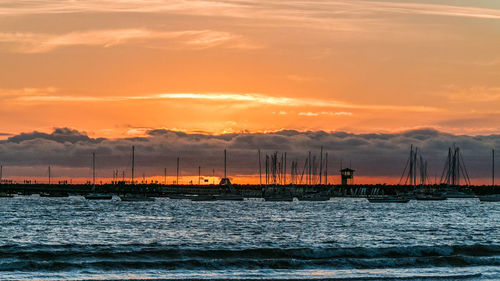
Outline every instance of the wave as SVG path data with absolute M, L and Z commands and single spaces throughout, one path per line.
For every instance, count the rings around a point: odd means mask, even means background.
M 291 249 L 269 248 L 234 249 L 206 249 L 184 248 L 152 244 L 150 245 L 47 245 L 25 246 L 0 246 L 0 271 L 58 271 L 86 269 L 105 270 L 152 269 L 181 269 L 194 270 L 239 269 L 303 269 L 318 268 L 343 269 L 400 268 L 437 266 L 442 267 L 451 266 L 455 267 L 476 266 L 500 266 L 500 245 L 458 245 L 370 248 L 295 248 Z

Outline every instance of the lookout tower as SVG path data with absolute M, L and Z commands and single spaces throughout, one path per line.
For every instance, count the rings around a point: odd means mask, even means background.
M 341 181 L 342 185 L 348 185 L 353 183 L 353 179 L 354 173 L 355 170 L 349 168 L 345 168 L 340 170 L 341 174 Z

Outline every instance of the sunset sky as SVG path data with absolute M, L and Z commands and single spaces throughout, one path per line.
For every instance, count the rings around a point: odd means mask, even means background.
M 339 132 L 358 134 L 396 134 L 417 129 L 432 129 L 446 134 L 474 136 L 500 134 L 500 0 L 385 0 L 240 1 L 132 0 L 111 1 L 95 0 L 36 0 L 32 1 L 2 1 L 0 5 L 0 140 L 32 131 L 50 133 L 56 128 L 70 128 L 93 138 L 120 139 L 134 137 L 151 137 L 148 132 L 156 129 L 213 135 L 228 133 L 263 133 L 283 130 Z M 407 150 L 408 142 L 400 145 Z

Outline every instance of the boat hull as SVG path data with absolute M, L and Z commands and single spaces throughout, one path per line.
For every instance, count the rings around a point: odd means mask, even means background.
M 244 199 L 245 198 L 239 195 L 217 195 L 219 196 L 215 196 L 216 200 L 221 201 L 243 201 Z
M 192 196 L 190 199 L 192 200 L 190 201 L 198 202 L 210 201 L 214 201 L 218 200 L 214 197 L 216 196 L 206 195 L 200 195 L 196 196 Z
M 188 199 L 186 200 L 192 199 L 190 198 L 194 196 L 189 196 L 182 194 L 171 194 L 167 196 L 169 197 L 167 198 L 173 199 L 180 200 L 184 200 Z
M 447 200 L 447 197 L 416 197 L 415 199 L 419 201 L 440 201 Z
M 408 198 L 402 198 L 394 197 L 390 197 L 388 198 L 367 198 L 367 200 L 371 203 L 407 203 L 411 200 Z
M 85 196 L 85 199 L 90 200 L 110 200 L 112 199 L 112 195 L 102 194 L 89 194 Z
M 149 197 L 142 197 L 124 196 L 120 196 L 120 200 L 124 202 L 146 202 L 155 201 L 155 198 Z
M 265 196 L 264 200 L 268 202 L 291 202 L 293 201 L 293 197 L 289 198 L 291 197 L 282 198 L 274 197 L 268 197 L 266 198 Z
M 39 193 L 40 197 L 55 198 L 60 198 L 69 197 L 69 194 L 65 193 Z
M 330 200 L 330 196 L 328 195 L 320 195 L 312 194 L 310 195 L 306 195 L 298 197 L 298 200 L 301 201 L 312 201 L 317 202 L 322 201 L 326 201 Z
M 500 195 L 492 195 L 488 196 L 479 196 L 479 200 L 482 202 L 500 202 Z

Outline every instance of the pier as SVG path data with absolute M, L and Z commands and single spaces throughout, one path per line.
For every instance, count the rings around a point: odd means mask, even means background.
M 258 185 L 243 185 L 233 184 L 232 187 L 240 193 L 245 198 L 261 198 L 263 189 L 274 187 L 289 191 L 295 197 L 307 191 L 313 191 L 313 192 L 329 190 L 331 197 L 352 197 L 365 198 L 373 195 L 386 194 L 410 194 L 420 190 L 430 190 L 443 191 L 464 192 L 477 195 L 500 194 L 500 188 L 491 185 L 475 186 L 458 186 L 436 185 L 419 186 L 415 187 L 408 185 L 383 185 L 379 184 L 371 185 Z M 115 195 L 140 193 L 152 197 L 168 197 L 172 195 L 214 195 L 219 194 L 224 191 L 224 186 L 220 185 L 196 185 L 192 184 L 186 185 L 142 184 L 102 184 L 94 186 L 102 193 L 111 194 Z M 9 194 L 26 195 L 50 193 L 66 193 L 70 195 L 85 195 L 91 193 L 93 189 L 93 185 L 89 184 L 41 184 L 5 183 L 0 185 L 0 193 Z

